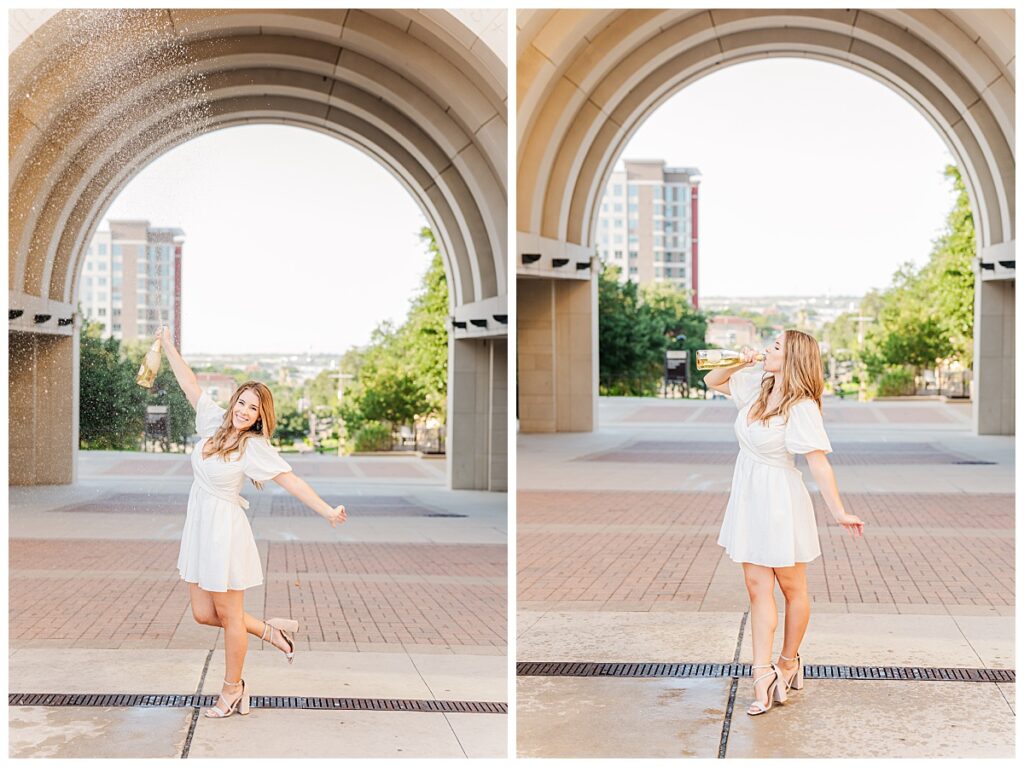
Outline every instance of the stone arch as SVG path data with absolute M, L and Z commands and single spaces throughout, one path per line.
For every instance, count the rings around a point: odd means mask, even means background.
M 416 199 L 439 239 L 450 287 L 451 313 L 457 321 L 487 316 L 487 328 L 452 326 L 450 353 L 482 343 L 494 354 L 501 354 L 507 333 L 493 315 L 507 316 L 505 67 L 500 47 L 492 48 L 504 16 L 460 17 L 446 11 L 278 10 L 123 10 L 63 11 L 48 16 L 27 34 L 10 56 L 11 163 L 10 172 L 9 285 L 11 308 L 25 311 L 11 322 L 11 331 L 73 336 L 72 326 L 57 324 L 74 316 L 77 280 L 86 245 L 108 204 L 139 170 L 164 152 L 202 133 L 248 123 L 281 123 L 320 131 L 361 148 L 387 168 Z M 503 468 L 473 463 L 471 486 L 504 487 Z M 488 462 L 491 450 L 467 435 L 461 443 Z M 450 424 L 450 447 L 457 452 L 459 424 Z M 49 321 L 35 323 L 36 314 L 52 315 Z M 452 419 L 470 425 L 473 415 Z M 455 475 L 453 487 L 465 482 Z
M 1013 11 L 656 9 L 639 11 L 571 10 L 521 11 L 518 17 L 519 150 L 517 160 L 517 222 L 519 251 L 542 255 L 529 266 L 516 262 L 519 276 L 557 279 L 563 275 L 549 265 L 552 258 L 588 259 L 593 251 L 597 207 L 602 189 L 629 138 L 658 106 L 688 84 L 722 67 L 773 56 L 808 57 L 846 66 L 876 79 L 907 98 L 937 130 L 961 165 L 975 215 L 980 260 L 978 296 L 989 294 L 1003 316 L 1012 303 L 1015 186 Z M 1005 406 L 979 426 L 983 433 L 1001 433 L 1012 420 L 1012 395 L 1004 384 L 1006 365 L 989 363 L 989 382 L 1001 381 L 986 395 L 985 366 L 976 367 L 976 384 L 981 383 L 981 397 L 999 399 Z M 982 336 L 976 338 L 977 358 L 1006 356 L 1001 342 L 999 355 Z M 596 408 L 579 418 L 555 419 L 573 423 L 571 430 L 593 428 Z M 535 423 L 540 431 L 556 428 L 552 420 L 541 415 Z M 596 377 L 587 384 L 596 403 Z M 522 392 L 528 400 L 541 394 Z M 568 283 L 555 290 L 573 291 Z

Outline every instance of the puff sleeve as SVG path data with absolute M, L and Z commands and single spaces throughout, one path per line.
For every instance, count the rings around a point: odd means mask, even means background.
M 729 379 L 730 395 L 739 410 L 747 404 L 756 397 L 760 390 L 763 371 L 758 368 L 744 368 L 734 373 Z
M 822 415 L 815 401 L 808 399 L 804 399 L 794 404 L 790 410 L 785 429 L 785 443 L 787 451 L 794 454 L 802 454 L 817 450 L 833 452 L 824 427 Z
M 289 472 L 293 469 L 263 437 L 255 437 L 247 440 L 241 461 L 244 474 L 252 479 L 260 482 L 272 479 L 282 473 Z
M 217 405 L 207 393 L 203 392 L 197 401 L 196 406 L 195 427 L 199 437 L 211 437 L 222 423 L 226 410 Z

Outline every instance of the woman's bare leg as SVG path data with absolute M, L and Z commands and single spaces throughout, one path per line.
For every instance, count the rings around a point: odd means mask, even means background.
M 229 590 L 225 592 L 211 592 L 216 611 L 224 631 L 225 655 L 225 681 L 237 682 L 241 679 L 248 642 L 243 606 L 244 590 Z M 227 700 L 235 700 L 242 692 L 241 685 L 223 684 L 222 693 Z M 220 703 L 217 707 L 222 708 L 224 704 Z
M 750 601 L 750 618 L 754 665 L 766 665 L 770 663 L 774 636 L 778 621 L 774 593 L 774 574 L 772 568 L 750 563 L 743 563 L 744 577 Z M 767 690 L 772 681 L 772 677 L 767 677 L 756 684 L 754 690 L 755 698 L 768 705 Z M 771 669 L 765 668 L 753 669 L 753 678 L 763 675 Z
M 786 600 L 784 638 L 781 654 L 794 660 L 779 659 L 778 664 L 785 677 L 790 680 L 798 667 L 796 657 L 809 622 L 810 606 L 806 576 L 806 563 L 801 562 L 785 568 L 775 568 L 775 573 Z
M 190 599 L 194 619 L 198 624 L 222 627 L 221 621 L 216 611 L 212 594 L 215 593 L 202 590 L 197 583 L 189 583 Z M 263 637 L 265 623 L 243 611 L 243 616 L 247 633 L 259 638 Z M 289 649 L 277 630 L 271 629 L 267 638 L 274 646 L 286 651 Z

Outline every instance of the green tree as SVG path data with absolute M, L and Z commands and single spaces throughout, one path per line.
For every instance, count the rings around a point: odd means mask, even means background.
M 707 326 L 707 316 L 693 307 L 691 293 L 666 283 L 653 283 L 641 289 L 641 294 L 645 305 L 649 306 L 656 321 L 663 329 L 663 334 L 666 339 L 666 348 L 689 351 L 690 365 L 688 372 L 688 380 L 694 375 L 696 351 L 706 347 L 705 338 Z M 659 381 L 663 373 L 663 369 L 659 374 Z
M 957 196 L 953 208 L 947 217 L 945 232 L 935 240 L 927 263 L 918 269 L 908 262 L 897 269 L 887 290 L 871 290 L 861 302 L 861 315 L 873 318 L 864 328 L 864 342 L 856 351 L 871 377 L 896 376 L 896 371 L 906 367 L 917 369 L 933 367 L 941 359 L 958 359 L 966 368 L 973 362 L 973 337 L 975 233 L 967 193 L 957 168 L 951 165 L 945 168 L 945 176 L 952 181 Z M 851 316 L 843 315 L 826 328 L 834 348 L 856 348 L 856 324 Z
M 425 393 L 419 383 L 412 375 L 399 373 L 392 369 L 380 372 L 365 383 L 365 388 L 359 401 L 360 409 L 365 420 L 386 422 L 394 426 L 411 423 L 416 416 L 425 412 L 427 405 Z
M 413 298 L 405 321 L 399 327 L 390 322 L 382 322 L 373 331 L 369 344 L 364 347 L 351 349 L 342 358 L 341 371 L 355 376 L 355 380 L 346 383 L 344 401 L 339 409 L 348 437 L 352 438 L 367 422 L 385 422 L 392 425 L 411 423 L 417 418 L 433 415 L 443 421 L 446 417 L 449 312 L 447 284 L 441 254 L 431 230 L 424 228 L 419 234 L 431 257 L 430 263 Z
M 134 382 L 140 359 L 127 359 L 122 355 L 119 341 L 114 338 L 101 339 L 102 325 L 85 321 L 80 331 L 80 386 L 79 419 L 80 446 L 84 449 L 135 450 L 139 448 L 144 428 L 146 391 Z
M 690 349 L 691 353 L 704 346 L 706 316 L 692 307 L 690 294 L 670 285 L 656 283 L 641 289 L 633 281 L 619 282 L 619 267 L 604 264 L 598 276 L 599 330 L 599 381 L 601 394 L 636 396 L 649 396 L 657 393 L 664 374 L 664 352 L 668 347 Z M 675 340 L 685 335 L 685 342 Z

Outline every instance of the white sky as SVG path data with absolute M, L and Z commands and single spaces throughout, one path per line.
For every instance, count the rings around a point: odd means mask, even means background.
M 887 286 L 896 267 L 907 260 L 923 264 L 955 198 L 941 171 L 953 158 L 935 129 L 909 102 L 888 87 L 848 68 L 811 60 L 777 59 L 738 64 L 714 73 L 685 88 L 656 110 L 626 146 L 623 158 L 665 159 L 669 166 L 697 166 L 701 172 L 699 224 L 699 292 L 706 296 L 862 294 L 872 287 Z
M 267 125 L 228 128 L 192 140 L 156 160 L 131 181 L 106 214 L 106 218 L 148 218 L 153 226 L 183 228 L 186 238 L 183 253 L 182 329 L 183 353 L 343 352 L 353 345 L 366 343 L 375 324 L 387 318 L 401 323 L 430 259 L 417 234 L 427 222 L 413 198 L 385 168 L 360 150 L 332 137 L 299 128 Z
M 704 295 L 859 294 L 888 284 L 895 268 L 906 259 L 922 264 L 954 198 L 941 170 L 953 158 L 933 128 L 909 103 L 882 84 L 842 67 L 809 60 L 778 59 L 727 67 L 687 87 L 656 111 L 631 140 L 623 157 L 665 159 L 669 165 L 695 165 L 701 169 L 700 292 Z M 183 296 L 183 348 L 186 353 L 305 351 L 342 353 L 352 345 L 365 343 L 380 320 L 401 321 L 429 259 L 416 234 L 426 221 L 413 199 L 383 167 L 356 148 L 316 132 L 281 126 L 249 126 L 219 131 L 196 139 L 159 158 L 136 177 L 109 209 L 107 218 L 148 218 L 154 226 L 179 226 L 186 232 Z

